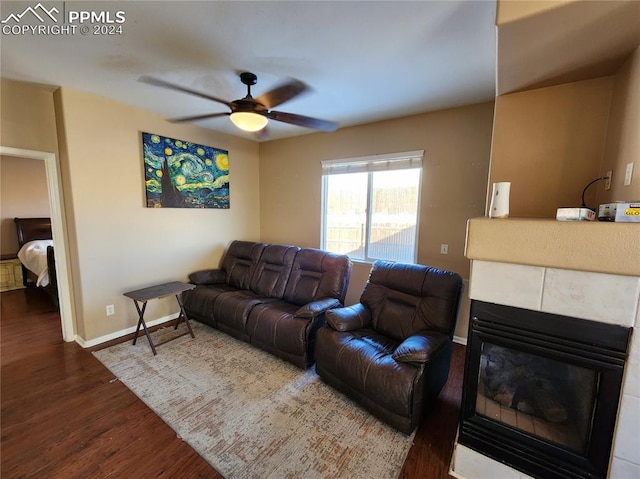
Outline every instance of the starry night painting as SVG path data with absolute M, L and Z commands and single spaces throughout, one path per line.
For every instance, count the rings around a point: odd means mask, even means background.
M 142 133 L 147 207 L 180 208 L 213 208 L 226 209 L 230 208 L 229 195 L 229 168 L 228 151 L 148 133 Z

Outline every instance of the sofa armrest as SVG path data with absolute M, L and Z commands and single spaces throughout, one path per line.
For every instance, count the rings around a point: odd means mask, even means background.
M 326 318 L 327 323 L 335 330 L 343 332 L 361 329 L 367 326 L 371 321 L 371 316 L 369 310 L 365 308 L 363 304 L 357 303 L 348 307 L 334 309 L 327 311 Z
M 338 307 L 342 305 L 338 299 L 332 298 L 324 298 L 319 300 L 308 303 L 297 310 L 294 316 L 298 318 L 313 318 L 323 313 L 330 309 Z
M 437 356 L 447 343 L 451 341 L 447 335 L 435 332 L 428 333 L 419 333 L 408 337 L 397 347 L 392 356 L 393 359 L 399 362 L 411 363 L 419 365 L 427 363 Z
M 219 269 L 209 269 L 193 272 L 188 277 L 190 282 L 197 285 L 200 284 L 206 285 L 207 284 L 216 284 L 225 283 L 225 272 Z

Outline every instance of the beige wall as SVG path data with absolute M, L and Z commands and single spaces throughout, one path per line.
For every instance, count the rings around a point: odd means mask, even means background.
M 40 160 L 13 157 L 9 156 L 0 156 L 0 246 L 2 255 L 16 254 L 19 249 L 15 224 L 13 220 L 16 217 L 50 217 L 50 208 L 47 187 L 46 172 L 44 162 Z
M 53 98 L 53 88 L 46 86 L 12 81 L 2 78 L 0 82 L 0 144 L 5 147 L 10 147 L 49 152 L 57 154 L 57 145 L 56 128 Z
M 563 1 L 499 0 L 497 6 L 497 75 L 496 79 L 497 95 L 614 75 L 625 60 L 640 43 L 640 1 L 610 0 L 603 1 L 577 0 Z
M 602 181 L 599 186 L 599 204 L 617 200 L 628 201 L 640 201 L 640 46 L 635 51 L 614 77 L 613 91 L 603 164 L 599 176 L 604 176 L 609 169 L 613 171 L 611 190 L 605 191 Z M 632 182 L 630 186 L 623 186 L 626 166 L 630 161 L 634 163 Z
M 468 278 L 469 262 L 464 256 L 466 219 L 484 214 L 494 102 L 490 102 L 342 129 L 332 134 L 321 133 L 262 143 L 260 147 L 261 223 L 261 240 L 267 242 L 282 242 L 311 247 L 320 247 L 321 183 L 321 160 L 327 160 L 424 149 L 423 185 L 419 227 L 418 263 L 455 271 Z M 350 304 L 356 302 L 368 277 L 370 265 L 357 263 L 354 267 L 346 302 Z M 449 244 L 449 255 L 440 255 L 440 243 Z M 466 336 L 466 323 L 460 322 L 457 335 Z
M 544 11 L 563 6 L 575 0 L 499 0 L 497 3 L 496 24 L 501 25 L 534 15 L 539 14 Z
M 88 94 L 63 88 L 56 93 L 60 138 L 61 166 L 67 204 L 66 208 L 72 258 L 78 333 L 83 340 L 91 340 L 135 325 L 137 318 L 133 303 L 121 295 L 127 291 L 169 280 L 185 280 L 188 273 L 207 267 L 216 267 L 225 248 L 232 239 L 259 240 L 258 143 L 184 124 L 170 124 L 158 115 Z M 230 210 L 196 209 L 146 208 L 141 143 L 141 135 L 145 131 L 229 150 L 230 162 Z M 147 311 L 148 319 L 155 319 L 177 312 L 177 306 L 173 297 L 150 302 Z M 105 306 L 115 304 L 116 315 L 106 318 Z
M 500 96 L 496 100 L 490 178 L 490 182 L 511 181 L 510 217 L 540 217 L 555 218 L 557 207 L 580 206 L 582 189 L 592 180 L 600 175 L 604 150 L 613 81 L 612 76 Z M 595 194 L 597 187 L 586 196 L 588 205 L 593 206 L 597 203 Z

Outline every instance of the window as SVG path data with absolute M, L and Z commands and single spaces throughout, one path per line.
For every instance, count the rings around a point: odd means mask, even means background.
M 322 161 L 323 174 L 322 209 L 322 248 L 336 253 L 347 254 L 353 259 L 372 262 L 378 259 L 415 263 L 417 259 L 417 225 L 421 186 L 423 150 L 402 153 L 341 160 Z

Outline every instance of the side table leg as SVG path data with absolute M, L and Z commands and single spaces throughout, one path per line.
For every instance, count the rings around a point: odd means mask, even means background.
M 134 337 L 133 344 L 134 345 L 136 344 L 139 332 L 140 326 L 142 325 L 146 336 L 149 342 L 151 348 L 154 355 L 157 355 L 156 349 L 146 325 L 144 318 L 144 313 L 146 308 L 147 302 L 144 300 L 142 308 L 140 308 L 138 302 L 135 300 L 133 300 L 139 315 L 139 320 L 137 325 L 136 332 Z
M 189 319 L 186 314 L 180 295 L 181 294 L 177 294 L 176 299 L 179 305 L 180 309 L 180 314 L 177 322 L 176 323 L 176 329 L 179 322 L 180 318 L 183 318 L 186 324 L 192 338 L 195 338 L 195 336 L 192 329 L 190 324 Z
M 136 344 L 140 328 L 143 322 L 144 311 L 146 307 L 146 303 L 147 302 L 143 303 L 143 307 L 142 310 L 141 310 L 137 301 L 133 300 L 135 306 L 137 310 L 139 318 L 139 320 L 137 324 L 135 335 L 133 341 L 133 345 L 135 345 Z

